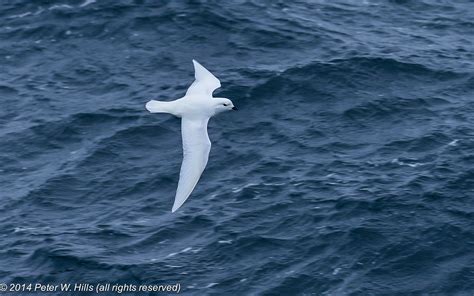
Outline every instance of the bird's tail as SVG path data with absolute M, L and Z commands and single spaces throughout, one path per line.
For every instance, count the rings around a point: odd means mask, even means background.
M 150 101 L 146 103 L 145 107 L 149 112 L 154 113 L 169 113 L 173 114 L 170 104 L 170 102 L 166 102 L 153 100 L 150 100 Z

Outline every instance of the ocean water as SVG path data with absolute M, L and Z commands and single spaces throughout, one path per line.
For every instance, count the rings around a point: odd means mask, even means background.
M 474 2 L 466 0 L 264 1 L 184 1 L 124 0 L 48 1 L 7 0 L 0 5 L 0 284 L 42 284 L 81 283 L 96 286 L 100 283 L 139 285 L 179 284 L 182 295 L 474 295 Z M 224 113 L 210 120 L 209 130 L 212 146 L 209 163 L 192 196 L 176 214 L 171 212 L 182 157 L 179 119 L 163 114 L 150 114 L 143 108 L 148 99 L 170 100 L 180 98 L 193 80 L 192 58 L 198 60 L 221 80 L 222 86 L 214 95 L 231 98 L 240 111 Z M 7 295 L 32 295 L 40 292 L 22 290 Z M 139 292 L 120 295 L 163 295 L 167 293 Z M 73 295 L 56 291 L 44 295 Z M 74 295 L 96 295 L 87 290 Z

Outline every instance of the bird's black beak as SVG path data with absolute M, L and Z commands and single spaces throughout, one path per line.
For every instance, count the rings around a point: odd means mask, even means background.
M 232 106 L 232 110 L 238 110 L 238 108 L 234 106 L 233 108 Z

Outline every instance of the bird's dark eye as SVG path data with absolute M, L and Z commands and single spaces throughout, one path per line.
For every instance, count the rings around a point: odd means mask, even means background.
M 228 104 L 224 103 L 223 106 L 228 106 Z

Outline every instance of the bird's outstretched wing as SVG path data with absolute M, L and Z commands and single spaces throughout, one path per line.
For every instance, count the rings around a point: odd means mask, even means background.
M 211 146 L 207 131 L 207 125 L 209 118 L 195 119 L 182 118 L 181 128 L 182 130 L 183 154 L 183 160 L 181 168 L 179 181 L 172 212 L 175 212 L 187 199 L 193 190 L 206 166 Z
M 192 84 L 188 89 L 185 96 L 197 96 L 197 97 L 205 95 L 206 96 L 211 96 L 214 90 L 221 87 L 220 81 L 210 72 L 200 64 L 197 61 L 193 60 L 194 67 L 195 71 L 195 80 Z

